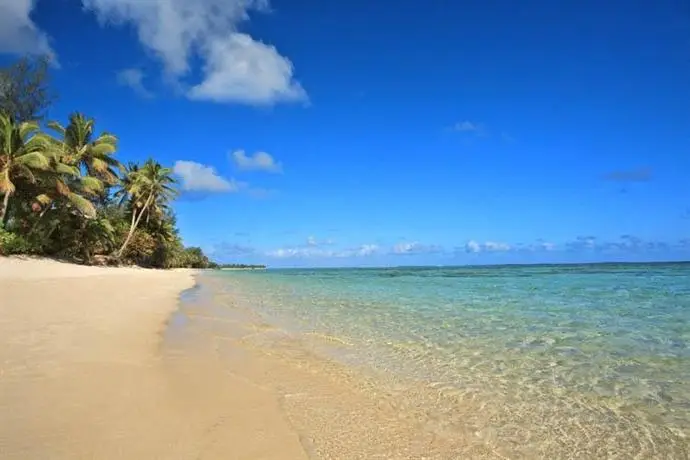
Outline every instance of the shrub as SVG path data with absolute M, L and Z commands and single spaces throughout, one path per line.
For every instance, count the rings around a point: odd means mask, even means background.
M 27 254 L 31 252 L 31 246 L 25 238 L 21 236 L 6 230 L 0 225 L 0 255 Z

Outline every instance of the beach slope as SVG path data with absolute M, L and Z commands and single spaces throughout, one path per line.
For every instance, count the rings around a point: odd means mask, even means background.
M 285 421 L 273 395 L 254 385 L 224 377 L 215 366 L 185 361 L 183 365 L 172 365 L 160 353 L 161 333 L 169 316 L 176 308 L 179 292 L 194 285 L 191 271 L 159 271 L 130 268 L 83 267 L 51 261 L 0 257 L 0 459 L 74 459 L 87 458 L 110 459 L 194 459 L 209 458 L 294 459 L 305 458 L 299 439 Z

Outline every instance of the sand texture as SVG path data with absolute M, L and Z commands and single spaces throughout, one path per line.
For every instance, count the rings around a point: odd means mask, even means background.
M 176 309 L 179 293 L 193 285 L 193 273 L 189 271 L 158 271 L 129 268 L 106 268 L 82 267 L 50 261 L 0 258 L 0 459 L 293 459 L 308 458 L 299 437 L 285 418 L 275 393 L 238 375 L 228 375 L 212 362 L 206 362 L 203 357 L 171 359 L 161 352 L 161 334 L 170 315 Z

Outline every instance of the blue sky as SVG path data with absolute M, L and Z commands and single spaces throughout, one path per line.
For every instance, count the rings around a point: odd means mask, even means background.
M 24 53 L 50 52 L 57 58 L 54 80 L 61 97 L 49 116 L 63 120 L 76 109 L 96 118 L 99 128 L 119 135 L 121 161 L 142 160 L 150 155 L 175 169 L 185 192 L 175 206 L 185 243 L 201 246 L 221 261 L 261 262 L 276 266 L 507 263 L 688 259 L 690 250 L 690 5 L 676 0 L 642 1 L 514 1 L 507 0 L 458 2 L 382 1 L 300 2 L 252 0 L 9 0 L 0 2 L 0 51 L 3 64 Z

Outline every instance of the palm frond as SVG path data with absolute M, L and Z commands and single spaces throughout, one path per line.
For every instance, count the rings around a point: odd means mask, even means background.
M 80 178 L 80 182 L 85 192 L 92 194 L 96 194 L 104 190 L 104 185 L 102 181 L 95 177 L 91 176 L 85 176 Z
M 55 171 L 60 174 L 63 174 L 75 177 L 78 177 L 80 174 L 79 170 L 77 167 L 63 163 L 57 163 L 55 166 Z
M 96 210 L 94 206 L 90 201 L 79 195 L 72 192 L 67 195 L 67 197 L 71 205 L 72 205 L 83 215 L 88 218 L 95 218 L 96 214 Z
M 41 194 L 36 197 L 36 201 L 43 205 L 46 205 L 52 202 L 53 200 L 49 195 L 44 193 L 45 194 Z
M 0 175 L 0 191 L 3 195 L 8 194 L 13 194 L 16 189 L 15 185 L 6 175 L 2 175 L 1 177 Z
M 50 163 L 49 158 L 41 153 L 37 152 L 30 152 L 17 157 L 14 159 L 15 164 L 38 170 L 48 170 L 50 167 Z

